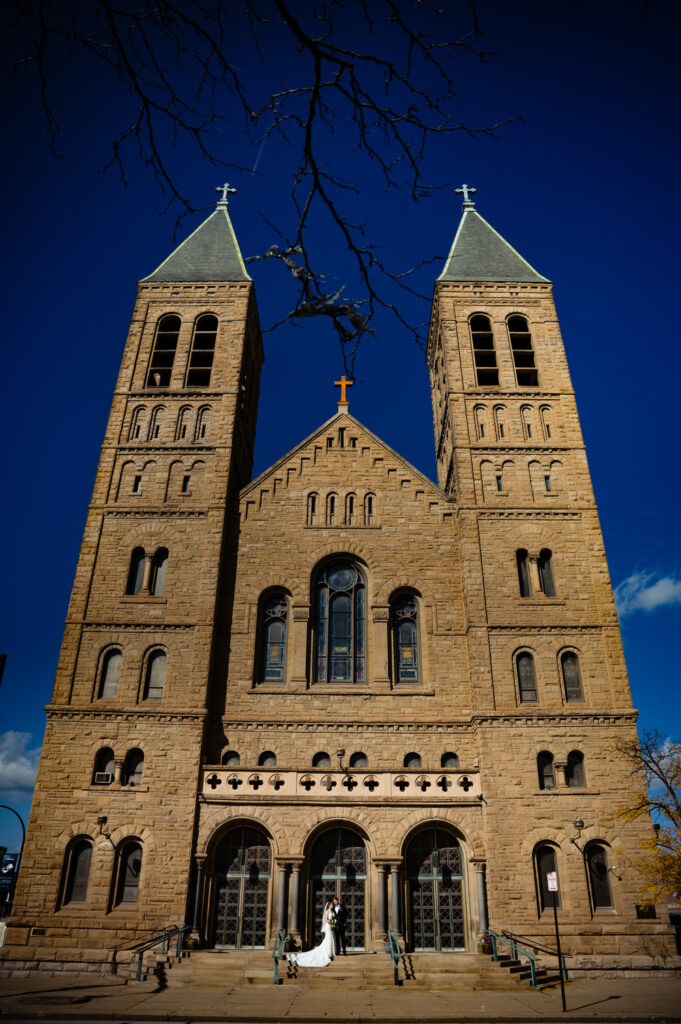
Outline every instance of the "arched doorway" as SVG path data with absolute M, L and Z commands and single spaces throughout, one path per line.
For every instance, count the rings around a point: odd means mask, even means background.
M 309 934 L 314 937 L 311 946 L 321 942 L 321 925 L 323 908 L 327 900 L 335 896 L 341 900 L 347 912 L 346 939 L 348 949 L 361 950 L 366 949 L 366 897 L 367 863 L 366 848 L 363 840 L 359 834 L 347 828 L 334 828 L 322 833 L 313 844 L 310 853 L 310 925 Z
M 265 948 L 267 941 L 267 916 L 271 869 L 271 853 L 269 839 L 261 829 L 250 826 L 240 826 L 229 831 L 220 842 L 215 852 L 215 884 L 214 943 L 216 947 L 237 948 Z
M 431 828 L 418 832 L 409 842 L 406 855 L 407 887 L 407 907 L 410 945 L 413 951 L 449 951 L 466 950 L 465 931 L 463 860 L 460 844 L 454 835 L 442 828 Z

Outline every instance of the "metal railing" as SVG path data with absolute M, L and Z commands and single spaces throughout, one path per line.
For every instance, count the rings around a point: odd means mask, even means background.
M 397 933 L 392 930 L 388 930 L 387 934 L 388 950 L 392 960 L 395 986 L 399 985 L 399 966 L 401 955 Z
M 568 981 L 568 973 L 566 961 L 567 954 L 559 953 L 554 949 L 530 937 L 516 934 L 504 929 L 502 935 L 517 942 L 519 939 L 526 945 L 537 951 L 540 954 L 549 955 L 556 958 L 558 962 L 559 973 L 561 973 L 564 981 Z
M 147 940 L 129 940 L 116 946 L 113 951 L 111 966 L 112 973 L 117 973 L 117 961 L 118 953 L 124 951 L 132 952 L 132 962 L 137 956 L 137 965 L 135 980 L 140 981 L 141 977 L 144 953 L 161 944 L 163 954 L 168 952 L 171 940 L 176 939 L 177 943 L 175 956 L 179 959 L 182 951 L 182 942 L 184 934 L 191 930 L 191 925 L 165 927 L 160 931 L 152 933 L 152 938 Z
M 499 933 L 487 928 L 487 933 L 492 938 L 493 954 L 493 959 L 496 963 L 499 959 L 498 950 L 498 944 L 505 944 L 511 949 L 514 960 L 519 960 L 521 956 L 527 957 L 529 961 L 531 976 L 531 986 L 536 986 L 536 964 L 539 959 L 539 957 L 523 947 L 517 941 L 514 936 Z
M 278 985 L 279 981 L 279 962 L 283 954 L 283 949 L 286 938 L 286 931 L 283 929 L 278 929 L 275 936 L 272 955 L 274 960 L 273 983 L 274 985 Z

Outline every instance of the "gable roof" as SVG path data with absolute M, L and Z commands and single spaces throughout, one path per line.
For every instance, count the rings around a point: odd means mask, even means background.
M 492 281 L 515 282 L 538 282 L 549 283 L 549 279 L 542 276 L 476 211 L 474 203 L 469 201 L 464 203 L 462 218 L 443 271 L 437 281 Z
M 197 227 L 195 231 L 176 248 L 144 282 L 223 281 L 235 282 L 250 281 L 229 216 L 226 203 L 219 203 L 214 212 Z

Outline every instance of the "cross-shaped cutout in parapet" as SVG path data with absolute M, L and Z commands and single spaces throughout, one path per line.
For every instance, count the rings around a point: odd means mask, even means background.
M 262 779 L 257 775 L 251 777 L 248 781 L 249 785 L 257 791 L 259 787 L 264 784 Z
M 321 785 L 328 791 L 329 791 L 337 785 L 335 780 L 334 780 L 329 776 L 324 776 L 321 781 Z
M 269 783 L 275 790 L 277 793 L 279 789 L 284 786 L 284 780 L 278 776 L 274 776 L 269 780 Z
M 373 793 L 373 790 L 379 786 L 379 782 L 373 778 L 369 778 L 364 780 L 364 786 L 369 789 L 370 792 Z
M 300 784 L 305 788 L 307 792 L 317 784 L 313 778 L 308 777 L 301 780 Z
M 401 778 L 396 779 L 394 785 L 403 792 L 409 787 L 409 783 L 407 779 L 403 777 L 399 777 Z
M 451 780 L 445 777 L 446 776 L 442 776 L 437 780 L 436 785 L 443 790 L 445 794 L 449 788 L 451 788 L 452 784 Z
M 227 780 L 227 784 L 231 786 L 235 792 L 242 783 L 242 779 L 235 775 L 233 775 Z
M 222 780 L 215 772 L 213 775 L 206 779 L 207 783 L 211 788 L 214 791 L 218 785 L 222 784 Z
M 358 782 L 354 778 L 350 777 L 347 777 L 343 779 L 342 785 L 351 792 L 354 788 L 358 786 Z
M 474 783 L 468 777 L 464 776 L 458 780 L 458 785 L 463 788 L 465 793 L 467 793 L 469 789 L 473 787 Z

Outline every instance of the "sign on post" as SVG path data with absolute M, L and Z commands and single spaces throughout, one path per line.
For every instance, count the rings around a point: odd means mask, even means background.
M 557 872 L 548 872 L 546 876 L 547 878 L 547 887 L 548 891 L 553 892 L 557 892 L 558 890 Z
M 556 949 L 558 961 L 560 980 L 562 1007 L 564 1013 L 566 1008 L 563 963 L 561 951 L 557 912 L 558 896 L 558 886 L 557 871 L 546 872 L 547 891 L 554 893 L 553 900 L 553 907 L 554 923 L 556 942 Z

